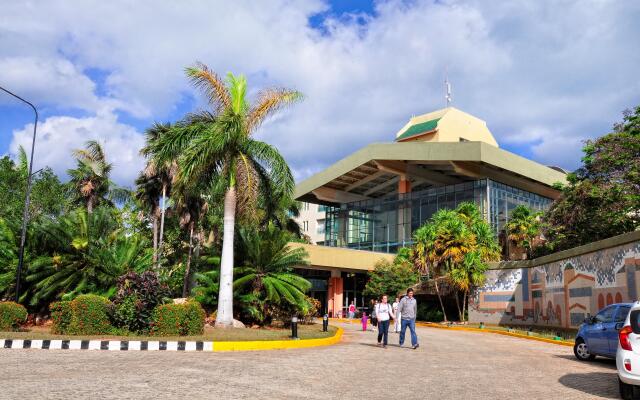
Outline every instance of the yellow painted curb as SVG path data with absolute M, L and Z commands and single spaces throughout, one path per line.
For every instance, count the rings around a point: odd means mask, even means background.
M 291 340 L 263 341 L 243 341 L 221 342 L 212 342 L 212 351 L 217 352 L 240 351 L 252 351 L 273 350 L 290 349 L 316 347 L 333 345 L 337 343 L 341 340 L 343 333 L 343 329 L 338 327 L 335 335 L 327 338 L 313 339 Z
M 481 329 L 479 328 L 464 327 L 460 326 L 451 327 L 432 323 L 419 322 L 415 324 L 418 326 L 429 327 L 440 329 L 445 329 L 465 331 L 476 332 L 491 333 L 520 338 L 548 343 L 565 346 L 571 347 L 575 346 L 573 342 L 558 340 L 551 339 L 534 336 L 530 336 L 522 334 L 511 332 L 486 328 Z

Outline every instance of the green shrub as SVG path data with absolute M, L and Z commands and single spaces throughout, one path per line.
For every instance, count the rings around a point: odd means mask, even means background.
M 106 298 L 95 295 L 80 295 L 71 302 L 72 315 L 69 333 L 76 335 L 94 335 L 111 333 L 112 329 L 108 311 L 110 303 Z
M 52 325 L 51 332 L 55 334 L 68 334 L 70 329 L 72 318 L 72 310 L 70 301 L 61 301 L 50 304 L 50 306 Z
M 202 334 L 204 328 L 205 318 L 205 313 L 200 304 L 194 301 L 189 301 L 183 304 L 168 304 L 157 306 L 153 313 L 151 328 L 151 335 L 168 336 L 174 335 L 179 336 Z
M 25 322 L 27 318 L 27 312 L 24 306 L 14 302 L 0 302 L 0 331 L 10 331 L 17 330 L 21 324 Z
M 417 319 L 421 321 L 432 322 L 441 322 L 444 320 L 444 316 L 441 310 L 435 306 L 427 303 L 419 303 L 417 313 Z

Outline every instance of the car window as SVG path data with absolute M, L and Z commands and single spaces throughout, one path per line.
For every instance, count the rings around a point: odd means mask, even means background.
M 631 307 L 629 306 L 619 306 L 614 321 L 617 322 L 624 322 L 629 312 Z
M 611 322 L 613 319 L 613 314 L 615 310 L 615 307 L 609 307 L 605 309 L 604 309 L 598 313 L 595 317 L 596 322 L 598 323 Z

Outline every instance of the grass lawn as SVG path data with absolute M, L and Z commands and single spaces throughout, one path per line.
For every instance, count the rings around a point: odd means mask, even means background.
M 70 340 L 130 340 L 195 341 L 262 341 L 285 340 L 290 339 L 291 329 L 263 328 L 259 329 L 243 328 L 215 329 L 206 326 L 203 335 L 197 336 L 137 336 L 133 334 L 129 336 L 119 336 L 107 335 L 85 336 L 61 335 L 51 334 L 49 327 L 36 326 L 38 327 L 31 327 L 28 331 L 18 332 L 0 332 L 0 339 L 29 339 L 33 340 L 37 339 Z M 322 332 L 322 324 L 314 324 L 312 325 L 298 325 L 298 336 L 302 339 L 326 338 L 334 335 L 337 328 L 330 325 L 327 332 Z

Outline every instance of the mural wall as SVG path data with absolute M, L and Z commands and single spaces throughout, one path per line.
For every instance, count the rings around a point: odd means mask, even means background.
M 612 303 L 637 301 L 640 290 L 640 241 L 636 241 L 575 256 L 544 264 L 536 264 L 536 260 L 530 261 L 531 267 L 511 269 L 498 269 L 488 271 L 485 286 L 477 290 L 470 304 L 469 317 L 470 321 L 506 325 L 531 325 L 570 328 L 577 328 L 588 314 L 595 315 L 601 308 Z

